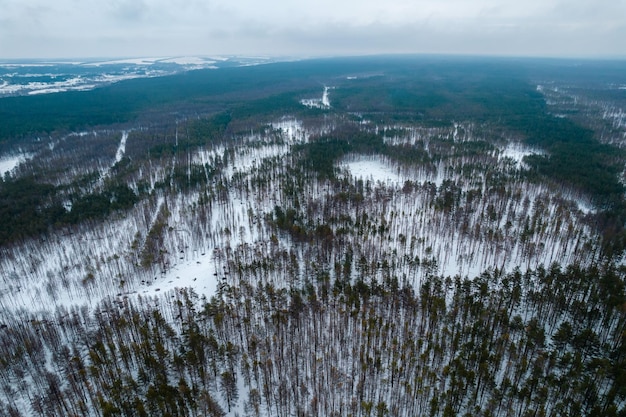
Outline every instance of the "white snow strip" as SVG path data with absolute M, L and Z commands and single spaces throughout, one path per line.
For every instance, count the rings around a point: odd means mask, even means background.
M 36 67 L 51 67 L 54 65 L 51 63 L 0 63 L 0 67 L 11 68 Z
M 322 98 L 322 105 L 326 107 L 330 107 L 330 103 L 329 99 L 328 94 L 329 87 L 326 87 L 325 85 L 324 92 Z
M 120 162 L 123 157 L 125 153 L 126 142 L 128 138 L 128 131 L 123 131 L 121 140 L 118 148 L 117 151 L 115 159 L 115 163 L 116 163 Z
M 84 63 L 83 66 L 93 66 L 97 67 L 105 65 L 130 64 L 137 65 L 141 65 L 152 64 L 162 59 L 161 57 L 150 57 L 148 58 L 135 58 L 114 60 L 95 62 Z

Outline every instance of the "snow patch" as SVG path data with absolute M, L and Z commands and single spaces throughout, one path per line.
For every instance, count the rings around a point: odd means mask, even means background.
M 32 155 L 23 154 L 19 155 L 0 158 L 0 178 L 7 172 L 11 172 L 20 164 L 27 160 Z
M 587 214 L 591 214 L 596 213 L 596 211 L 594 207 L 589 201 L 579 198 L 578 199 L 574 199 L 574 201 L 577 205 L 578 208 L 582 213 Z
M 523 158 L 527 156 L 534 155 L 545 155 L 546 153 L 539 149 L 531 148 L 519 143 L 509 143 L 507 147 L 503 149 L 501 149 L 497 155 L 499 160 L 506 158 L 512 159 L 516 164 L 516 168 L 527 168 L 526 164 L 523 162 Z
M 164 274 L 159 277 L 155 277 L 155 281 L 141 291 L 142 294 L 147 294 L 170 291 L 179 288 L 193 288 L 196 293 L 200 296 L 204 296 L 208 299 L 216 293 L 218 281 L 215 275 L 216 271 L 216 265 L 205 252 L 192 259 L 183 261 L 179 264 L 175 265 Z
M 338 166 L 348 174 L 355 178 L 360 178 L 366 181 L 370 181 L 376 184 L 399 188 L 404 185 L 406 181 L 410 181 L 420 183 L 429 182 L 434 184 L 439 187 L 446 178 L 445 172 L 445 168 L 442 163 L 437 167 L 431 169 L 424 167 L 406 167 L 396 164 L 384 157 L 379 155 L 348 155 L 339 162 Z
M 303 127 L 301 122 L 295 119 L 286 118 L 278 122 L 271 123 L 271 127 L 274 129 L 279 130 L 283 133 L 283 138 L 289 143 L 294 143 L 305 142 L 308 137 L 304 128 Z
M 325 86 L 323 93 L 321 98 L 307 99 L 303 99 L 299 102 L 307 107 L 311 108 L 315 108 L 326 109 L 330 108 L 331 106 L 328 94 L 330 87 Z
M 397 186 L 406 181 L 406 178 L 400 173 L 398 169 L 394 169 L 390 164 L 384 161 L 379 157 L 359 157 L 353 160 L 344 161 L 339 165 L 343 168 L 347 169 L 353 177 L 371 181 L 375 183 L 380 183 L 388 185 Z

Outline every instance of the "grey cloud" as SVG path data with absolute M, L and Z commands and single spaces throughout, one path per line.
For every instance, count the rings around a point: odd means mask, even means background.
M 111 3 L 111 14 L 116 18 L 118 18 L 124 21 L 135 21 L 143 19 L 147 15 L 148 7 L 143 0 L 118 0 Z
M 181 0 L 177 2 L 166 0 L 57 0 L 53 3 L 46 0 L 0 0 L 3 11 L 0 15 L 0 57 L 79 56 L 161 55 L 226 53 L 231 54 L 291 54 L 314 55 L 410 52 L 525 55 L 617 55 L 626 56 L 626 20 L 626 1 L 586 0 L 527 0 L 523 3 L 494 0 L 476 0 L 469 2 L 458 0 L 418 1 L 388 0 L 384 6 L 373 0 L 346 0 L 333 9 L 333 0 L 306 1 L 286 4 L 280 0 L 267 0 L 262 3 L 250 0 Z

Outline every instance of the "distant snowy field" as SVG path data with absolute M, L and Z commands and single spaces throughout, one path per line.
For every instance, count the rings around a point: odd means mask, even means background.
M 122 59 L 78 61 L 74 60 L 40 61 L 31 60 L 23 61 L 0 61 L 0 97 L 26 95 L 46 94 L 70 91 L 81 91 L 90 90 L 100 86 L 130 79 L 165 76 L 187 71 L 201 69 L 217 69 L 225 67 L 257 65 L 276 61 L 276 59 L 253 57 L 210 57 L 182 56 L 175 57 L 127 58 Z

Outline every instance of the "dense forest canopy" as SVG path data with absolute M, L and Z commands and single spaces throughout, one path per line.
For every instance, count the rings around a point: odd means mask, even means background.
M 130 80 L 87 91 L 0 98 L 0 149 L 5 157 L 22 158 L 0 181 L 0 415 L 21 416 L 296 416 L 441 416 L 626 415 L 625 294 L 626 204 L 624 197 L 626 63 L 430 56 L 380 56 L 308 60 L 194 71 L 163 77 Z

